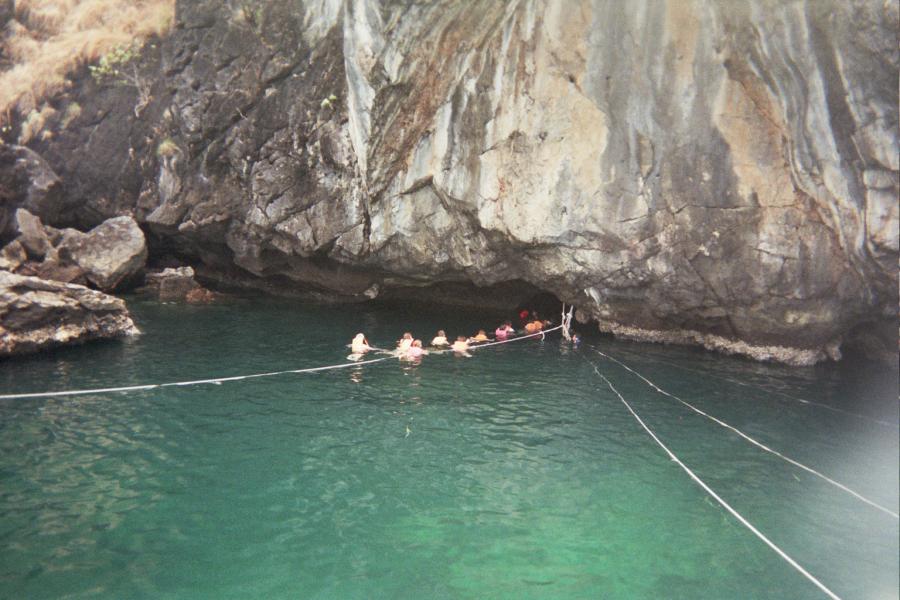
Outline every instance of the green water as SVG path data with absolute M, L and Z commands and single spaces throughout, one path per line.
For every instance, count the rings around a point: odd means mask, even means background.
M 573 350 L 555 334 L 542 343 L 532 340 L 486 349 L 471 359 L 429 355 L 419 366 L 389 361 L 355 369 L 129 393 L 0 401 L 0 598 L 823 598 L 823 594 L 727 513 L 664 454 L 594 371 L 595 364 L 670 449 L 737 510 L 842 598 L 896 598 L 898 594 L 898 521 L 760 449 L 672 400 L 594 352 L 594 347 L 615 356 L 662 387 L 790 457 L 813 467 L 896 512 L 898 505 L 897 372 L 860 363 L 798 370 L 721 357 L 691 350 L 624 343 L 597 336 Z M 454 335 L 494 326 L 499 315 L 394 308 L 322 307 L 245 301 L 210 307 L 133 304 L 143 337 L 0 362 L 0 393 L 133 385 L 345 363 L 346 344 L 359 329 L 384 345 L 407 329 L 428 340 L 439 327 Z M 798 401 L 810 400 L 894 424 L 887 426 Z

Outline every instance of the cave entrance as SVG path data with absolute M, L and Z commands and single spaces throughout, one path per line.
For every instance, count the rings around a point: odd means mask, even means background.
M 529 317 L 533 318 L 536 316 L 542 319 L 549 319 L 555 323 L 559 323 L 562 306 L 562 302 L 554 294 L 541 290 L 537 290 L 537 292 L 520 301 L 515 308 L 518 315 L 527 310 Z
M 470 282 L 440 282 L 422 286 L 408 286 L 388 287 L 378 296 L 378 302 L 392 305 L 451 306 L 469 310 L 488 311 L 514 320 L 522 310 L 537 311 L 540 317 L 558 322 L 562 303 L 556 296 L 522 280 L 512 280 L 488 286 L 477 286 Z

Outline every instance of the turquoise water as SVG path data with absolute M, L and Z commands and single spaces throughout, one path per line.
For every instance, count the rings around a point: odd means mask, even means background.
M 0 400 L 0 598 L 823 598 L 823 594 L 727 513 L 664 454 L 595 371 L 603 373 L 665 444 L 720 495 L 804 567 L 844 599 L 898 597 L 898 521 L 806 472 L 787 464 L 651 388 L 631 373 L 593 352 L 596 348 L 616 357 L 661 387 L 773 448 L 828 475 L 896 513 L 898 506 L 898 373 L 859 363 L 797 370 L 677 348 L 623 343 L 597 335 L 574 349 L 554 334 L 543 342 L 532 340 L 485 349 L 470 359 L 428 355 L 419 365 L 391 362 L 309 375 L 288 375 L 215 385 L 43 399 Z M 133 304 L 142 337 L 0 362 L 0 394 L 185 380 L 344 363 L 351 335 L 364 330 L 372 342 L 387 345 L 407 329 L 428 340 L 439 327 L 454 335 L 492 326 L 502 316 L 406 308 L 329 307 L 240 301 L 209 307 Z M 887 422 L 889 426 L 801 401 L 806 400 Z

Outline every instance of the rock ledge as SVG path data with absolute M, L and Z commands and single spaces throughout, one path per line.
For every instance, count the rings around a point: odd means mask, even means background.
M 46 348 L 82 342 L 94 339 L 122 337 L 140 333 L 130 317 L 124 301 L 100 292 L 78 285 L 13 274 L 7 271 L 0 271 L 0 356 L 5 356 L 35 352 Z

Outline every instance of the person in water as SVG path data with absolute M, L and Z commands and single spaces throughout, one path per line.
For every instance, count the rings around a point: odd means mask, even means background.
M 411 332 L 406 332 L 398 342 L 397 351 L 402 354 L 407 353 L 414 341 Z
M 470 356 L 468 351 L 469 347 L 465 336 L 458 336 L 456 341 L 452 344 L 451 348 L 455 353 L 459 355 Z
M 415 339 L 407 352 L 407 358 L 414 360 L 418 360 L 424 355 L 428 354 L 428 351 L 423 348 L 421 340 Z
M 439 330 L 436 335 L 431 342 L 431 346 L 440 347 L 448 346 L 449 344 L 444 330 Z
M 510 321 L 506 321 L 503 325 L 499 326 L 495 331 L 495 338 L 499 341 L 507 340 L 509 336 L 515 333 Z
M 489 341 L 489 339 L 485 331 L 481 328 L 475 336 L 471 337 L 467 340 L 470 343 L 477 343 Z
M 371 348 L 364 334 L 359 332 L 353 339 L 351 343 L 351 349 L 353 354 L 363 354 L 371 350 Z
M 526 333 L 533 334 L 539 332 L 543 329 L 544 325 L 542 321 L 536 319 L 526 324 L 525 329 Z

